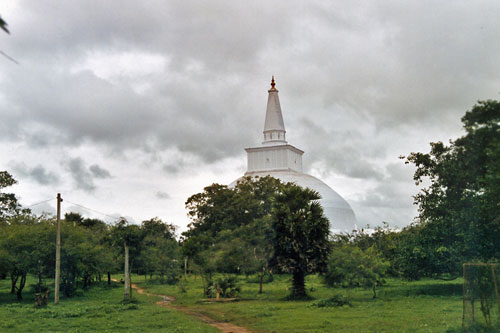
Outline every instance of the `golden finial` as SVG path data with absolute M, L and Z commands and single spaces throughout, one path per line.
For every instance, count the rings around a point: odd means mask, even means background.
M 271 85 L 271 90 L 276 90 L 275 86 L 275 82 L 274 75 L 272 76 Z

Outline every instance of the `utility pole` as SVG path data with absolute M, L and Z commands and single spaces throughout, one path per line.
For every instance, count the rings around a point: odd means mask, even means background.
M 129 260 L 129 247 L 126 240 L 124 242 L 124 254 L 125 258 L 124 265 L 124 272 L 125 276 L 124 285 L 124 300 L 129 301 L 131 296 L 130 291 L 130 281 Z
M 57 195 L 57 227 L 56 250 L 56 265 L 55 280 L 55 284 L 54 303 L 58 305 L 59 299 L 59 294 L 60 274 L 60 249 L 61 241 L 60 237 L 61 227 L 60 215 L 61 211 L 61 204 L 62 200 L 61 195 L 59 192 Z

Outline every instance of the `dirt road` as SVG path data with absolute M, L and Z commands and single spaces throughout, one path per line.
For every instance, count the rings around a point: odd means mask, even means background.
M 143 294 L 149 296 L 159 297 L 162 299 L 155 304 L 164 307 L 175 309 L 183 312 L 195 318 L 196 318 L 209 325 L 215 327 L 225 333 L 250 333 L 252 332 L 243 327 L 237 326 L 233 324 L 222 322 L 217 321 L 205 315 L 189 309 L 185 307 L 171 304 L 172 301 L 173 303 L 176 299 L 172 296 L 157 294 L 148 293 L 145 289 L 141 288 L 134 284 L 132 284 L 132 288 L 136 289 L 139 294 Z

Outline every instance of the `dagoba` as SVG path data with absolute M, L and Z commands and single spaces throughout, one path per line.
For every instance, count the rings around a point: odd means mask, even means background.
M 356 228 L 356 220 L 355 215 L 347 201 L 325 183 L 319 179 L 310 175 L 303 173 L 302 156 L 305 152 L 286 142 L 286 132 L 279 100 L 278 91 L 275 86 L 275 81 L 273 75 L 269 92 L 263 134 L 265 139 L 260 146 L 245 149 L 247 153 L 247 170 L 243 176 L 264 176 L 268 175 L 279 179 L 284 182 L 293 182 L 300 186 L 309 188 L 315 190 L 320 193 L 321 198 L 320 202 L 324 210 L 325 215 L 329 220 L 332 233 L 336 233 L 345 231 L 349 232 Z M 239 179 L 229 185 L 234 186 Z

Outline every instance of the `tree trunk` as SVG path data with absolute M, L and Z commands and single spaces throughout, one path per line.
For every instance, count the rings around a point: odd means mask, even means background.
M 22 300 L 22 291 L 25 285 L 26 281 L 26 273 L 23 273 L 21 276 L 21 278 L 19 286 L 17 289 L 17 298 L 18 300 Z
M 376 286 L 374 283 L 373 288 L 373 297 L 375 300 L 376 296 Z
M 293 273 L 292 290 L 292 298 L 301 298 L 306 296 L 305 283 L 305 275 L 303 271 L 296 271 Z
M 11 274 L 11 292 L 9 293 L 14 294 L 16 291 L 16 286 L 19 276 L 20 275 L 15 274 Z
M 124 244 L 124 253 L 125 251 L 124 260 L 124 272 L 125 276 L 124 283 L 124 300 L 130 300 L 130 286 L 129 288 L 130 282 L 129 259 L 129 249 L 128 245 L 125 241 Z
M 263 284 L 263 280 L 265 273 L 265 271 L 261 273 L 260 278 L 259 293 L 260 294 L 262 294 Z
M 129 290 L 130 298 L 132 298 L 132 290 L 133 292 L 132 284 L 131 275 L 129 271 Z
M 37 292 L 40 293 L 42 292 L 42 275 L 40 271 L 38 274 L 38 281 L 37 288 Z
M 187 267 L 188 263 L 188 259 L 187 255 L 184 259 L 184 276 L 186 282 L 187 279 Z
M 111 283 L 111 277 L 110 272 L 107 272 L 107 275 L 108 281 L 107 282 L 109 286 Z

